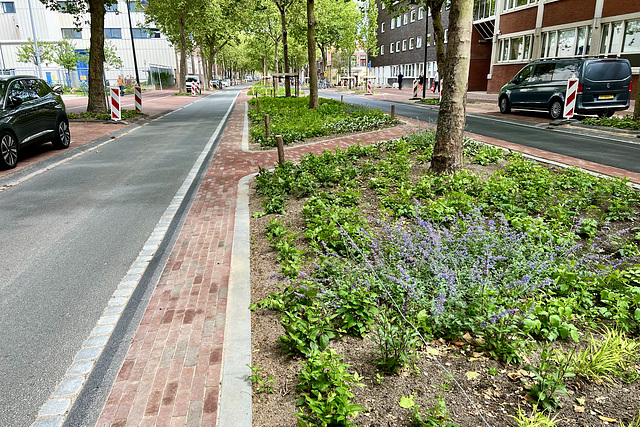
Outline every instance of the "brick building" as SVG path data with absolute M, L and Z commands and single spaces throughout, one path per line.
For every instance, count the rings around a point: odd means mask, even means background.
M 529 61 L 544 58 L 577 57 L 622 57 L 630 60 L 634 75 L 634 85 L 638 83 L 638 74 L 640 70 L 640 0 L 476 0 L 474 9 L 469 90 L 496 93 Z M 399 71 L 408 79 L 419 76 L 423 69 L 425 46 L 427 50 L 427 76 L 433 76 L 436 66 L 432 24 L 430 14 L 425 14 L 418 5 L 407 4 L 409 10 L 399 15 L 390 14 L 379 4 L 378 25 L 378 56 L 372 59 L 373 74 L 377 76 L 377 84 L 392 84 Z M 448 11 L 444 10 L 442 16 L 444 29 L 448 24 Z

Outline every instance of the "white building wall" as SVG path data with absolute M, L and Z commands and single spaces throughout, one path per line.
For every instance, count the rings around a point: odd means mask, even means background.
M 16 50 L 19 45 L 28 43 L 28 39 L 33 39 L 28 0 L 14 0 L 16 13 L 3 13 L 0 8 L 0 69 L 15 70 L 15 73 L 38 74 L 35 64 L 22 63 L 17 60 Z M 105 28 L 120 28 L 122 39 L 105 39 L 105 43 L 110 42 L 124 63 L 121 70 L 105 70 L 105 78 L 114 80 L 119 75 L 135 79 L 135 73 L 126 1 L 118 0 L 118 13 L 107 12 L 105 18 Z M 162 33 L 159 38 L 134 40 L 141 83 L 147 79 L 147 71 L 150 64 L 164 66 L 176 70 L 176 54 L 170 43 Z M 75 28 L 75 16 L 49 10 L 38 0 L 31 0 L 31 5 L 37 40 L 44 42 L 56 42 L 62 40 L 62 28 Z M 43 63 L 41 67 L 44 79 L 49 72 L 51 80 L 64 81 L 64 72 L 56 63 Z M 77 50 L 89 49 L 90 41 L 90 27 L 86 23 L 82 28 L 82 39 L 71 39 Z M 142 12 L 131 12 L 132 28 L 144 28 L 145 17 Z M 200 71 L 200 63 L 196 60 L 196 71 Z M 188 64 L 192 63 L 189 57 Z

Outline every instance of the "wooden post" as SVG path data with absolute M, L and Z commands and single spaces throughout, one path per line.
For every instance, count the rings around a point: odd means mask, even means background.
M 343 103 L 343 95 L 341 95 L 341 101 L 339 102 Z
M 266 114 L 264 118 L 265 120 L 265 134 L 267 141 L 270 137 L 270 118 L 269 114 Z
M 283 139 L 282 135 L 276 135 L 276 139 L 278 155 L 278 161 L 280 165 L 284 164 L 285 160 L 284 154 Z
M 395 105 L 391 105 L 391 110 L 390 114 L 391 118 L 394 118 L 395 116 Z
M 257 102 L 257 109 L 259 112 L 260 108 L 260 101 L 258 97 Z

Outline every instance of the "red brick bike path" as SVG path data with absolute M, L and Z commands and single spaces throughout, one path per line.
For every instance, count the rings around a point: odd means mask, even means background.
M 220 387 L 222 352 L 225 330 L 225 316 L 230 269 L 238 184 L 242 177 L 258 171 L 258 166 L 273 167 L 277 159 L 275 151 L 243 152 L 242 147 L 246 96 L 242 95 L 237 98 L 235 106 L 221 140 L 145 313 L 98 421 L 97 426 L 216 426 Z M 407 125 L 290 148 L 285 151 L 287 160 L 296 161 L 309 152 L 320 153 L 324 150 L 347 146 L 360 142 L 367 143 L 395 138 L 410 132 L 415 126 Z

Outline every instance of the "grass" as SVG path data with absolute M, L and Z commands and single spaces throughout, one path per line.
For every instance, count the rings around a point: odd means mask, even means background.
M 100 114 L 84 112 L 82 113 L 68 113 L 68 119 L 84 119 L 102 121 L 106 121 L 111 120 L 111 113 L 102 113 Z M 146 116 L 146 114 L 133 110 L 124 109 L 120 111 L 122 120 L 129 120 L 141 116 Z

